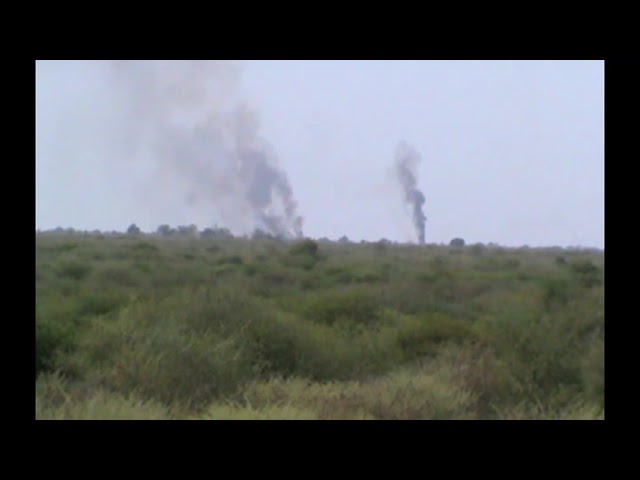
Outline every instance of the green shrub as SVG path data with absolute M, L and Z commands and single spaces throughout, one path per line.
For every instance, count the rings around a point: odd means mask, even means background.
M 295 376 L 302 376 L 317 380 L 339 379 L 348 378 L 354 369 L 354 362 L 355 358 L 349 348 L 349 344 L 325 326 L 309 324 L 287 315 L 281 315 L 266 322 L 256 323 L 248 334 L 254 343 L 257 357 L 256 363 L 262 366 L 262 372 L 268 376 L 276 375 L 284 377 Z
M 36 348 L 36 376 L 43 372 L 52 371 L 56 369 L 58 356 L 62 353 L 70 352 L 74 346 L 74 336 L 72 328 L 68 325 L 63 324 L 59 322 L 46 321 L 36 318 L 36 336 L 35 340 Z
M 305 316 L 314 321 L 328 325 L 332 325 L 337 322 L 349 322 L 361 325 L 372 325 L 379 319 L 380 305 L 377 299 L 372 295 L 356 291 L 343 292 L 345 293 L 323 295 L 317 298 L 309 305 L 305 311 Z
M 138 280 L 127 266 L 123 265 L 119 266 L 112 264 L 106 264 L 96 272 L 97 279 L 104 284 L 110 284 L 120 286 L 132 287 L 138 285 Z
M 443 314 L 424 314 L 418 317 L 405 317 L 399 326 L 397 336 L 399 345 L 403 352 L 406 361 L 426 356 L 433 356 L 437 351 L 437 346 L 445 342 L 461 342 L 467 339 L 471 340 L 474 336 L 473 331 L 468 323 Z
M 296 243 L 289 248 L 289 253 L 295 255 L 308 255 L 312 257 L 317 256 L 318 252 L 318 245 L 315 241 L 311 240 L 306 240 Z
M 197 408 L 217 396 L 231 393 L 244 381 L 251 378 L 253 370 L 252 359 L 243 339 L 237 336 L 225 336 L 208 330 L 198 335 L 191 329 L 185 329 L 184 318 L 175 306 L 163 302 L 159 305 L 143 304 L 122 310 L 116 319 L 108 320 L 103 318 L 93 322 L 90 329 L 80 339 L 78 349 L 66 367 L 81 378 L 91 378 L 102 387 L 128 395 L 132 394 L 144 400 L 156 400 L 168 405 L 183 405 L 189 408 Z
M 115 311 L 127 303 L 127 297 L 114 291 L 112 292 L 103 292 L 89 293 L 81 297 L 80 315 L 103 315 Z
M 543 299 L 545 307 L 548 311 L 553 306 L 557 304 L 560 305 L 566 305 L 572 294 L 572 287 L 569 281 L 563 278 L 556 278 L 554 279 L 547 279 L 542 283 L 543 291 Z
M 310 240 L 306 240 L 301 242 L 296 243 L 289 248 L 289 255 L 282 258 L 283 263 L 288 266 L 310 270 L 314 268 L 320 258 L 318 251 L 318 244 L 314 241 Z
M 472 394 L 475 399 L 473 407 L 480 419 L 487 419 L 496 418 L 496 408 L 504 399 L 508 393 L 510 386 L 509 370 L 507 365 L 498 359 L 494 351 L 486 345 L 485 339 L 480 336 L 468 341 L 458 344 L 448 344 L 438 349 L 437 357 L 429 362 L 430 367 L 436 371 L 448 371 L 453 382 Z
M 590 261 L 586 260 L 579 260 L 573 262 L 571 265 L 571 269 L 581 285 L 588 288 L 600 285 L 603 283 L 600 272 L 597 266 Z
M 471 255 L 476 256 L 480 256 L 484 254 L 486 250 L 486 247 L 481 243 L 477 243 L 473 245 L 472 245 L 470 249 L 470 251 Z
M 450 241 L 450 246 L 457 247 L 463 247 L 465 246 L 465 242 L 464 239 L 460 238 L 455 238 Z
M 290 267 L 298 268 L 309 271 L 313 269 L 317 263 L 318 259 L 314 256 L 302 254 L 295 255 L 283 258 L 283 264 Z
M 335 278 L 336 281 L 343 284 L 348 284 L 354 282 L 356 279 L 356 275 L 351 269 L 344 267 L 331 267 L 326 269 L 325 273 L 329 276 Z
M 155 245 L 149 242 L 139 242 L 134 244 L 130 247 L 132 251 L 150 253 L 154 253 L 159 251 L 159 248 Z
M 53 249 L 55 251 L 60 253 L 67 252 L 74 250 L 78 248 L 79 244 L 74 242 L 65 242 L 67 243 L 63 243 Z
M 525 398 L 541 398 L 558 389 L 566 387 L 577 388 L 582 384 L 581 371 L 581 344 L 576 341 L 577 322 L 563 310 L 548 314 L 524 311 L 520 312 L 514 311 L 497 320 L 490 334 L 497 355 L 509 366 L 514 382 L 515 394 Z
M 91 269 L 90 265 L 85 264 L 75 261 L 65 261 L 60 264 L 57 269 L 57 272 L 60 277 L 73 279 L 74 280 L 81 280 L 85 278 L 89 273 Z
M 587 349 L 583 362 L 582 369 L 582 376 L 587 400 L 593 404 L 604 408 L 604 399 L 605 395 L 604 384 L 604 338 L 599 338 L 595 337 L 591 342 Z

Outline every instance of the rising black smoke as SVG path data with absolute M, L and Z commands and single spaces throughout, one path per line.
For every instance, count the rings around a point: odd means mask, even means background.
M 302 237 L 303 218 L 297 214 L 297 205 L 286 173 L 277 166 L 277 158 L 269 144 L 259 135 L 259 121 L 257 112 L 234 100 L 239 79 L 238 66 L 231 62 L 219 61 L 118 61 L 110 63 L 116 86 L 127 112 L 126 130 L 130 140 L 128 156 L 133 158 L 143 150 L 162 171 L 163 176 L 173 183 L 181 183 L 187 192 L 188 204 L 215 211 L 219 215 L 238 224 L 266 229 L 275 236 L 286 238 Z
M 425 228 L 426 216 L 424 215 L 422 207 L 425 202 L 425 196 L 417 187 L 417 176 L 416 169 L 421 157 L 415 149 L 404 142 L 402 142 L 397 146 L 395 162 L 397 176 L 404 193 L 404 200 L 412 206 L 413 212 L 413 221 L 418 237 L 419 244 L 424 244 L 425 240 Z

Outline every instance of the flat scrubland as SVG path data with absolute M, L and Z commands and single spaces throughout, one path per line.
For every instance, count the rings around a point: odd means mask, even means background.
M 477 245 L 462 247 L 330 242 L 168 237 L 157 236 L 36 233 L 36 419 L 604 419 L 604 252 L 595 250 L 507 248 Z

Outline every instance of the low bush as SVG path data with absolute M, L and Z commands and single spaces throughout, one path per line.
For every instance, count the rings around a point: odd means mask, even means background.
M 339 322 L 346 323 L 354 323 L 360 325 L 372 325 L 379 319 L 380 304 L 376 298 L 369 294 L 357 291 L 347 291 L 342 293 L 330 294 L 316 297 L 308 306 L 304 312 L 306 317 L 314 321 L 328 325 L 332 325 Z
M 75 261 L 65 261 L 60 264 L 57 269 L 57 272 L 60 277 L 73 279 L 74 280 L 81 280 L 87 277 L 92 268 L 89 265 Z

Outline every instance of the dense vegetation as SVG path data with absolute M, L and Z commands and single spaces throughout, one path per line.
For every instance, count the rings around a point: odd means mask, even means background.
M 389 244 L 309 241 L 290 243 L 262 237 L 249 240 L 215 235 L 143 235 L 133 228 L 127 236 L 57 232 L 36 233 L 36 419 L 604 419 L 604 256 L 602 251 L 555 249 L 512 249 L 479 245 L 417 246 Z

